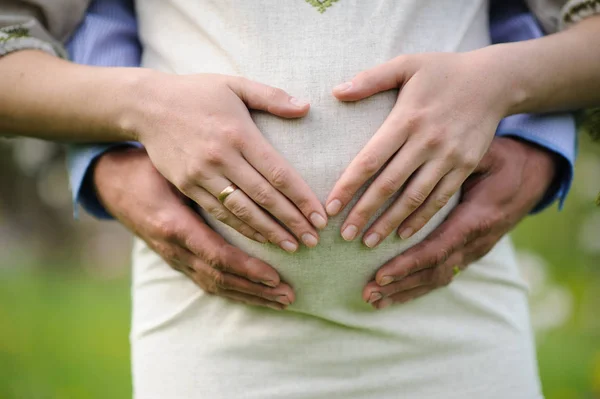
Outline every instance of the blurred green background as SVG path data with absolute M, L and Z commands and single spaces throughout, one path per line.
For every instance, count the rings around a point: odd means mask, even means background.
M 80 222 L 73 222 L 61 147 L 26 139 L 13 142 L 0 141 L 0 231 L 0 399 L 59 398 L 126 398 L 131 396 L 128 335 L 130 311 L 128 235 L 114 223 L 97 223 L 83 216 Z M 592 204 L 600 186 L 600 149 L 583 136 L 575 183 L 564 210 L 559 214 L 554 208 L 525 220 L 513 234 L 523 272 L 531 287 L 531 304 L 533 323 L 536 331 L 540 370 L 546 398 L 600 398 L 600 210 Z

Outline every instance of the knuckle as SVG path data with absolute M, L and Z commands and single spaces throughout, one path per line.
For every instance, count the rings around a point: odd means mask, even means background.
M 398 227 L 398 222 L 390 217 L 386 217 L 380 221 L 379 226 L 381 230 L 382 234 L 382 236 L 390 234 L 393 231 Z
M 392 178 L 386 177 L 381 177 L 379 184 L 378 190 L 379 194 L 383 197 L 390 197 L 394 195 L 398 190 L 399 189 L 397 181 Z
M 369 175 L 373 175 L 379 170 L 380 166 L 380 162 L 378 156 L 370 152 L 365 152 L 360 155 L 359 162 L 359 166 L 364 174 Z
M 355 209 L 352 211 L 353 215 L 353 220 L 357 222 L 364 223 L 365 223 L 369 220 L 373 213 L 370 209 L 361 206 L 360 208 Z
M 218 167 L 223 165 L 225 161 L 224 149 L 221 145 L 212 143 L 206 146 L 205 150 L 204 155 L 206 161 L 209 165 Z M 198 168 L 194 168 L 194 171 L 198 170 Z
M 274 243 L 279 243 L 281 240 L 281 238 L 278 232 L 274 230 L 268 230 L 270 231 L 266 232 L 266 235 L 263 233 L 269 242 Z
M 262 207 L 268 209 L 274 206 L 275 202 L 275 194 L 271 188 L 265 184 L 261 184 L 261 185 L 257 187 L 255 192 L 254 199 L 257 204 Z
M 469 173 L 477 167 L 479 163 L 479 159 L 476 155 L 469 153 L 463 155 L 461 164 L 462 162 L 463 169 L 467 170 L 470 172 Z
M 218 248 L 207 248 L 201 253 L 202 261 L 211 269 L 220 269 L 222 262 L 222 251 Z
M 405 203 L 407 207 L 410 211 L 414 211 L 415 210 L 426 200 L 427 196 L 423 191 L 415 189 L 416 190 L 411 190 L 407 195 L 405 199 Z
M 221 222 L 224 222 L 228 220 L 229 216 L 228 212 L 223 208 L 221 207 L 217 206 L 213 207 L 209 210 L 208 211 L 212 217 Z
M 213 287 L 216 291 L 226 288 L 226 279 L 225 275 L 221 271 L 214 269 L 212 269 L 211 274 L 210 276 Z
M 403 118 L 406 129 L 413 131 L 421 127 L 425 119 L 424 111 L 418 110 L 410 110 L 405 113 Z
M 231 212 L 235 215 L 241 220 L 249 224 L 252 220 L 252 213 L 250 209 L 245 205 L 238 201 L 233 200 L 229 202 L 228 206 Z
M 441 147 L 441 146 L 444 142 L 444 138 L 445 136 L 443 132 L 441 132 L 445 129 L 437 129 L 434 134 L 427 136 L 424 140 L 423 146 L 428 150 L 435 150 Z
M 434 209 L 438 210 L 442 208 L 447 205 L 453 195 L 450 193 L 443 193 L 438 195 L 434 198 L 433 203 Z
M 478 221 L 474 229 L 473 230 L 473 235 L 476 237 L 488 235 L 492 230 L 494 222 L 493 219 L 488 217 L 489 218 L 483 218 Z
M 222 134 L 226 139 L 229 144 L 233 147 L 240 150 L 244 148 L 246 141 L 241 128 L 231 126 L 222 129 Z
M 286 168 L 278 166 L 273 166 L 269 172 L 270 177 L 270 181 L 273 186 L 274 187 L 280 190 L 286 189 L 289 185 L 289 172 Z
M 153 236 L 156 236 L 163 240 L 170 242 L 176 240 L 178 237 L 178 225 L 173 217 L 168 213 L 162 212 L 155 216 L 152 221 Z
M 437 251 L 432 258 L 432 263 L 435 267 L 436 266 L 443 264 L 448 259 L 450 255 L 450 251 L 446 248 L 443 248 Z

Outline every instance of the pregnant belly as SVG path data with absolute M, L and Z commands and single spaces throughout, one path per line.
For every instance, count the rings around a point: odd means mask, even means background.
M 408 240 L 401 240 L 395 235 L 390 236 L 375 249 L 368 249 L 359 241 L 345 242 L 340 235 L 340 228 L 350 208 L 336 217 L 330 219 L 328 227 L 320 233 L 320 244 L 314 249 L 302 248 L 295 254 L 289 254 L 272 245 L 259 244 L 251 241 L 203 213 L 209 224 L 231 243 L 249 254 L 266 262 L 278 270 L 282 278 L 294 288 L 297 302 L 289 309 L 330 319 L 337 320 L 347 311 L 368 311 L 372 308 L 363 302 L 361 294 L 364 285 L 373 278 L 375 272 L 386 262 L 422 240 L 441 223 L 458 201 L 458 194 L 423 229 Z M 396 92 L 388 92 L 358 103 L 346 104 L 335 101 L 328 93 L 320 97 L 313 94 L 311 111 L 308 117 L 298 120 L 285 120 L 261 113 L 253 115 L 255 122 L 270 142 L 300 173 L 322 202 L 326 200 L 328 194 L 346 166 L 366 144 L 388 115 L 396 100 Z

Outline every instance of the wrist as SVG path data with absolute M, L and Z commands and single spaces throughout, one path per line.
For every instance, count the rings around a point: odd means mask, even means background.
M 521 83 L 525 80 L 520 77 L 521 66 L 517 67 L 520 63 L 517 48 L 510 44 L 497 44 L 472 51 L 472 58 L 479 67 L 482 73 L 491 78 L 487 82 L 492 88 L 495 98 L 495 104 L 500 111 L 501 117 L 504 117 L 524 112 L 523 110 L 529 98 L 527 87 Z
M 124 147 L 116 147 L 99 156 L 91 167 L 89 179 L 89 183 L 91 185 L 97 199 L 101 205 L 111 213 L 123 194 L 127 195 L 131 182 L 125 177 L 128 168 L 142 168 L 146 163 L 151 166 L 150 161 L 144 149 L 142 148 L 122 146 Z
M 154 89 L 156 80 L 160 73 L 152 70 L 140 68 L 122 68 L 119 73 L 117 83 L 120 95 L 114 110 L 114 117 L 110 119 L 114 122 L 111 128 L 121 141 L 133 141 L 142 142 L 143 138 L 143 133 L 148 130 L 143 126 L 148 114 L 155 108 L 156 95 L 151 94 L 157 91 Z
M 561 169 L 561 165 L 563 158 L 553 151 L 518 137 L 511 137 L 505 139 L 512 140 L 520 147 L 523 152 L 524 163 L 522 169 L 526 172 L 524 175 L 524 185 L 531 193 L 535 195 L 535 204 L 539 204 L 550 193 L 556 192 L 560 183 L 559 172 Z

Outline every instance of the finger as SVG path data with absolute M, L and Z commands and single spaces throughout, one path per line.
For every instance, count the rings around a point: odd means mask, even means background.
M 227 196 L 223 202 L 223 205 L 240 220 L 255 229 L 272 243 L 291 253 L 295 252 L 298 248 L 297 242 L 293 235 L 287 231 L 267 214 L 240 189 L 236 189 L 235 191 Z M 226 179 L 219 176 L 204 182 L 205 188 L 216 198 L 227 187 L 232 184 Z M 192 188 L 188 191 L 188 195 L 195 200 L 197 195 L 198 186 Z
M 233 214 L 224 206 L 211 194 L 202 188 L 198 187 L 195 191 L 195 202 L 210 215 L 221 222 L 228 225 L 245 236 L 255 241 L 262 243 L 266 243 L 267 239 L 261 234 L 247 224 L 243 222 Z
M 287 306 L 295 301 L 294 293 L 292 289 L 289 285 L 282 283 L 277 287 L 273 288 L 260 284 L 252 282 L 244 278 L 212 268 L 201 260 L 192 256 L 188 261 L 193 264 L 193 268 L 197 275 L 195 278 L 208 292 L 218 295 L 224 291 L 233 291 L 278 303 Z
M 336 86 L 333 90 L 334 96 L 343 101 L 357 101 L 373 95 L 380 92 L 400 87 L 416 71 L 416 60 L 415 56 L 399 56 L 387 62 L 370 69 L 362 72 L 357 75 L 350 81 Z
M 398 106 L 395 106 L 391 113 L 367 144 L 350 163 L 334 186 L 326 202 L 326 210 L 329 215 L 337 215 L 347 205 L 357 192 L 371 177 L 375 175 L 404 143 L 410 128 L 410 122 L 405 120 L 403 125 L 401 113 L 397 111 Z
M 434 283 L 435 273 L 435 268 L 429 268 L 417 272 L 383 287 L 379 286 L 374 280 L 368 283 L 363 290 L 363 299 L 368 303 L 373 303 L 377 301 L 403 291 L 407 291 L 425 285 L 431 285 Z
M 404 238 L 408 238 L 425 226 L 436 213 L 443 208 L 460 188 L 465 178 L 462 172 L 455 170 L 443 177 L 422 205 L 407 218 L 397 229 L 399 235 Z
M 287 306 L 271 301 L 254 296 L 233 291 L 223 291 L 219 293 L 219 296 L 229 299 L 242 304 L 254 306 L 265 307 L 275 310 L 280 311 L 286 309 Z
M 310 106 L 308 102 L 303 101 L 291 96 L 281 89 L 270 86 L 247 79 L 239 77 L 230 77 L 228 83 L 228 85 L 242 101 L 246 104 L 248 108 L 265 111 L 278 116 L 288 118 L 296 118 L 304 116 L 308 113 Z
M 287 197 L 316 228 L 321 229 L 325 228 L 327 224 L 327 215 L 321 203 L 312 190 L 297 171 L 278 153 L 257 129 L 252 135 L 252 140 L 242 150 L 242 154 L 246 159 L 270 184 L 275 189 Z
M 250 165 L 246 164 L 245 165 L 225 170 L 226 175 L 231 181 L 236 182 L 237 186 L 258 205 L 267 211 L 285 226 L 308 247 L 315 247 L 318 243 L 318 235 L 316 231 L 300 211 L 281 193 L 277 190 L 254 169 Z
M 478 237 L 465 246 L 464 250 L 460 251 L 462 256 L 460 260 L 455 260 L 453 264 L 461 267 L 465 267 L 477 261 L 489 253 L 490 250 L 493 249 L 497 242 L 502 238 L 501 234 L 495 233 L 489 235 Z
M 376 280 L 379 285 L 384 286 L 401 279 L 410 274 L 444 263 L 450 255 L 462 248 L 481 233 L 479 220 L 480 214 L 464 203 L 461 203 L 451 212 L 450 216 L 423 241 L 388 262 L 379 269 L 376 274 Z
M 202 221 L 199 215 L 189 209 L 187 217 L 182 217 L 177 225 L 177 230 L 172 234 L 181 247 L 187 250 L 213 268 L 236 275 L 243 278 L 272 287 L 277 287 L 280 283 L 280 277 L 276 270 L 266 263 L 256 258 L 251 257 L 239 249 L 226 242 L 223 237 L 218 234 Z
M 408 162 L 404 161 L 401 157 L 395 156 L 382 172 L 370 185 L 350 212 L 341 228 L 343 239 L 350 240 L 354 239 L 357 233 L 362 230 L 373 216 L 384 204 L 387 200 L 396 195 L 406 181 L 424 161 L 424 156 L 418 157 L 408 157 Z M 377 242 L 371 242 L 375 236 L 371 236 L 369 240 L 365 240 L 366 246 L 373 248 L 383 237 L 379 236 Z M 390 230 L 388 234 L 396 227 L 394 226 L 389 226 Z M 410 148 L 406 151 L 411 154 Z
M 372 304 L 373 307 L 380 310 L 388 307 L 393 304 L 399 304 L 408 302 L 426 294 L 435 289 L 435 286 L 422 286 L 406 291 L 400 292 L 389 297 L 383 299 Z
M 383 240 L 391 233 L 413 212 L 422 205 L 433 190 L 439 181 L 447 172 L 446 167 L 431 162 L 426 164 L 416 172 L 399 196 L 390 206 L 373 224 L 364 235 L 363 241 L 368 247 L 373 248 Z M 400 237 L 406 239 L 413 235 L 413 231 L 403 231 Z M 401 172 L 400 176 L 405 176 L 407 172 Z

